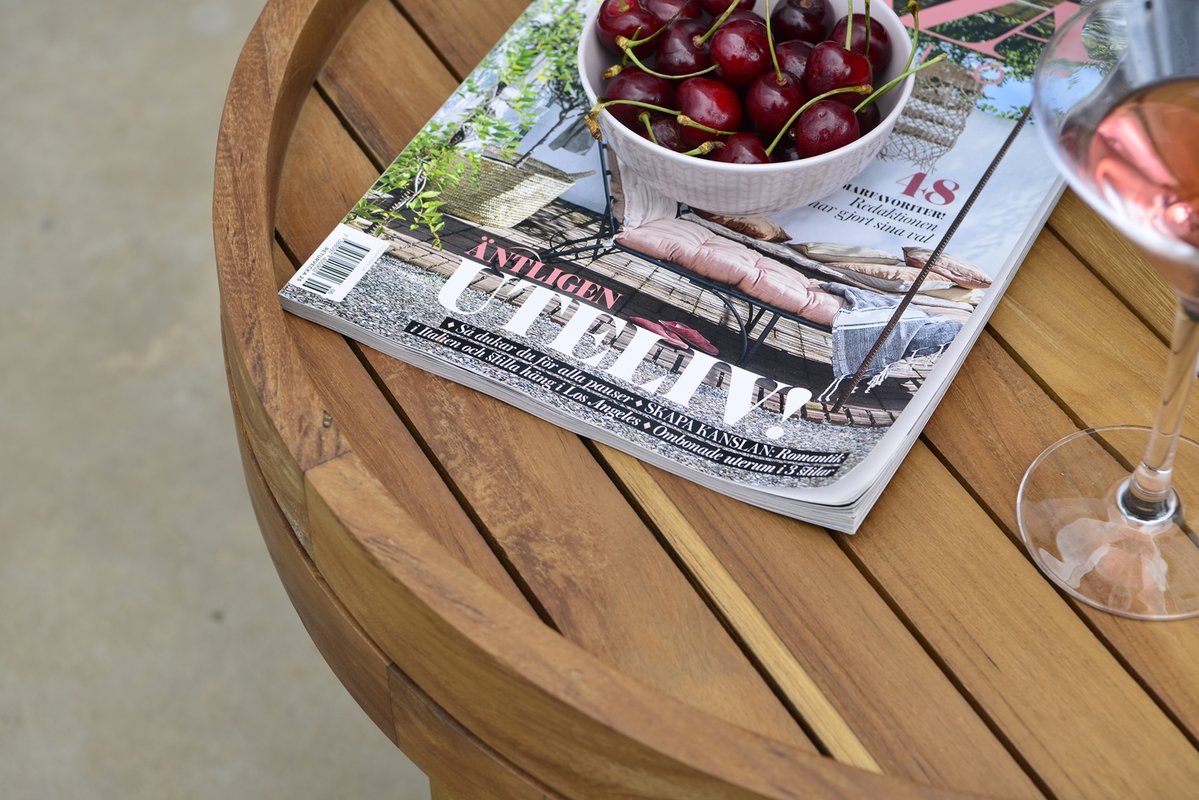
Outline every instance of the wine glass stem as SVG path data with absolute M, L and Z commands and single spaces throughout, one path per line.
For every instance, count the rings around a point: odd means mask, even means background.
M 1165 381 L 1154 426 L 1141 461 L 1120 493 L 1119 502 L 1122 512 L 1136 521 L 1152 522 L 1170 518 L 1178 504 L 1172 486 L 1172 469 L 1178 441 L 1180 436 L 1188 397 L 1195 381 L 1196 363 L 1199 358 L 1199 309 L 1180 301 L 1176 311 L 1176 317 Z

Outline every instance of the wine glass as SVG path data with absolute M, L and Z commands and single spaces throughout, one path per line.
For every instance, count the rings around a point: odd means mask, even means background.
M 1037 566 L 1068 593 L 1100 609 L 1139 619 L 1177 619 L 1199 615 L 1199 443 L 1180 435 L 1199 355 L 1199 152 L 1195 144 L 1199 128 L 1199 3 L 1189 0 L 1100 0 L 1088 5 L 1057 31 L 1043 53 L 1034 77 L 1033 117 L 1053 160 L 1076 193 L 1140 249 L 1177 293 L 1179 302 L 1163 392 L 1152 429 L 1139 426 L 1112 426 L 1076 432 L 1051 446 L 1032 463 L 1021 484 L 1016 505 L 1021 533 Z

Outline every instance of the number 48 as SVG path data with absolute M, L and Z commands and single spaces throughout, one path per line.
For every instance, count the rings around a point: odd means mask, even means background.
M 934 205 L 947 205 L 955 201 L 956 193 L 960 188 L 960 184 L 955 181 L 943 179 L 938 179 L 932 182 L 931 188 L 924 188 L 925 183 L 929 176 L 923 172 L 918 172 L 898 180 L 897 184 L 904 187 L 902 194 L 912 197 L 920 197 L 927 203 Z

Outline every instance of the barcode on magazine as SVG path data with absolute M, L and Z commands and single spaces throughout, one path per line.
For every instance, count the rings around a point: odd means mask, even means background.
M 387 243 L 347 226 L 338 226 L 288 283 L 314 293 L 328 300 L 341 301 L 387 248 Z

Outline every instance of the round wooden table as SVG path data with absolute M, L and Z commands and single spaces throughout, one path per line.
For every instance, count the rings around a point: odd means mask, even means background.
M 1154 403 L 1172 316 L 1170 296 L 1143 262 L 1070 194 L 1064 198 L 928 427 L 857 536 L 835 534 L 734 502 L 284 313 L 275 292 L 523 9 L 524 0 L 270 0 L 240 59 L 225 108 L 216 165 L 215 232 L 229 382 L 251 497 L 278 572 L 315 643 L 361 707 L 430 777 L 438 795 L 457 798 L 564 797 L 772 798 L 998 796 L 1199 797 L 1199 622 L 1139 623 L 1097 612 L 1061 596 L 1031 565 L 1018 539 L 1013 502 L 1022 472 L 1042 448 L 1078 426 L 1145 419 Z

